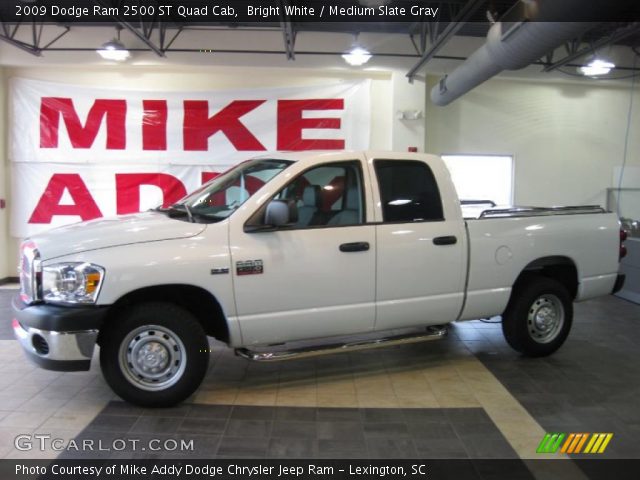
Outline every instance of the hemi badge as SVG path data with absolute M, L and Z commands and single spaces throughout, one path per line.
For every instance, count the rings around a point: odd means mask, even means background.
M 240 261 L 236 262 L 236 272 L 238 276 L 246 275 L 263 274 L 264 270 L 262 260 L 249 260 L 247 261 Z
M 215 269 L 211 269 L 211 275 L 228 274 L 230 269 L 228 268 L 213 268 Z

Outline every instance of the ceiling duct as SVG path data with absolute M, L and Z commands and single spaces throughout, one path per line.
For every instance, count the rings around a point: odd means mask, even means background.
M 515 70 L 523 68 L 539 59 L 565 42 L 580 36 L 596 24 L 587 22 L 558 22 L 559 19 L 575 17 L 576 9 L 584 15 L 595 12 L 602 7 L 606 8 L 606 0 L 597 0 L 589 2 L 578 0 L 548 1 L 526 2 L 529 18 L 535 21 L 527 21 L 521 16 L 520 21 L 512 22 L 503 20 L 493 25 L 488 33 L 486 43 L 450 74 L 441 79 L 438 85 L 434 86 L 431 92 L 431 99 L 435 105 L 445 106 L 487 80 L 504 70 Z

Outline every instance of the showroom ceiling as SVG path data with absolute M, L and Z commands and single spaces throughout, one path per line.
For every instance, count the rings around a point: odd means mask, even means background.
M 406 69 L 410 78 L 429 71 L 442 73 L 452 69 L 482 45 L 492 23 L 497 21 L 518 23 L 526 19 L 535 0 L 441 0 L 422 3 L 439 8 L 438 21 L 396 22 L 311 22 L 283 15 L 275 22 L 204 22 L 186 21 L 175 13 L 159 22 L 157 18 L 113 17 L 99 23 L 82 22 L 69 16 L 27 18 L 20 23 L 0 21 L 0 65 L 73 64 L 98 63 L 95 52 L 106 41 L 118 37 L 134 55 L 134 64 L 254 64 L 261 59 L 268 65 L 334 67 L 341 64 L 340 55 L 356 43 L 363 45 L 373 54 L 372 66 L 396 65 Z M 622 57 L 616 62 L 618 73 L 633 69 L 631 48 L 640 46 L 640 22 L 619 21 L 628 18 L 637 18 L 638 2 L 631 0 L 617 0 L 616 4 L 622 14 L 612 15 L 608 5 L 609 17 L 617 21 L 592 24 L 579 36 L 564 42 L 538 60 L 536 71 L 548 71 L 574 68 L 595 52 L 606 48 L 610 55 Z M 405 0 L 334 0 L 333 4 L 348 6 L 407 4 Z M 123 5 L 121 0 L 87 0 L 86 4 L 106 7 Z M 181 0 L 180 4 L 188 7 L 202 4 L 201 0 Z M 274 0 L 273 5 L 292 4 L 296 1 Z M 164 4 L 159 0 L 147 0 L 145 4 Z M 306 0 L 304 4 L 323 3 L 316 0 Z M 202 53 L 209 53 L 208 58 L 203 60 Z

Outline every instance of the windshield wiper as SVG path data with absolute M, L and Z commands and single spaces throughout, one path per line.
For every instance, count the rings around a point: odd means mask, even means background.
M 227 216 L 221 216 L 211 213 L 205 213 L 192 210 L 192 208 L 185 204 L 180 203 L 178 204 L 174 204 L 168 207 L 158 207 L 152 210 L 167 214 L 171 217 L 186 215 L 188 218 L 190 223 L 197 223 L 196 219 L 201 219 L 205 221 L 205 223 L 214 223 L 225 219 Z
M 173 204 L 165 211 L 185 212 L 187 215 L 190 223 L 195 223 L 194 215 L 193 214 L 190 208 L 187 204 Z
M 195 221 L 193 215 L 189 206 L 185 203 L 186 204 L 181 204 L 184 208 L 188 216 L 190 223 L 195 223 Z

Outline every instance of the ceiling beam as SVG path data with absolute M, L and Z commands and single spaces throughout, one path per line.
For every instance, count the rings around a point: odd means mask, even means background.
M 118 19 L 117 21 L 119 25 L 130 32 L 140 40 L 146 44 L 150 49 L 160 57 L 166 57 L 165 52 L 159 47 L 154 44 L 146 35 L 141 32 L 134 26 L 130 22 L 124 21 Z
M 33 44 L 29 44 L 15 39 L 15 35 L 17 34 L 18 30 L 22 24 L 21 21 L 17 23 L 12 31 L 11 31 L 9 27 L 5 22 L 0 20 L 0 27 L 3 33 L 0 33 L 0 40 L 10 44 L 15 47 L 35 56 L 41 56 L 42 49 L 40 48 L 38 43 L 37 24 L 34 20 L 30 25 L 32 29 Z
M 278 0 L 277 3 L 280 13 L 280 25 L 281 25 L 284 43 L 287 60 L 295 60 L 295 47 L 296 33 L 290 20 L 289 14 L 287 16 L 285 8 L 286 0 Z
M 421 59 L 412 67 L 406 75 L 411 83 L 417 72 L 427 64 L 438 52 L 460 29 L 466 22 L 476 11 L 479 7 L 485 3 L 485 0 L 469 0 L 461 9 L 458 14 L 447 26 L 431 45 L 429 49 L 424 52 Z
M 582 49 L 576 51 L 551 64 L 544 67 L 543 72 L 550 72 L 559 68 L 571 62 L 604 46 L 618 42 L 625 38 L 640 32 L 640 22 L 634 22 L 626 26 L 617 30 L 609 36 L 603 38 Z
M 32 46 L 4 35 L 0 34 L 0 40 L 1 40 L 10 44 L 17 48 L 18 48 L 33 55 L 38 57 L 42 56 L 41 50 Z

